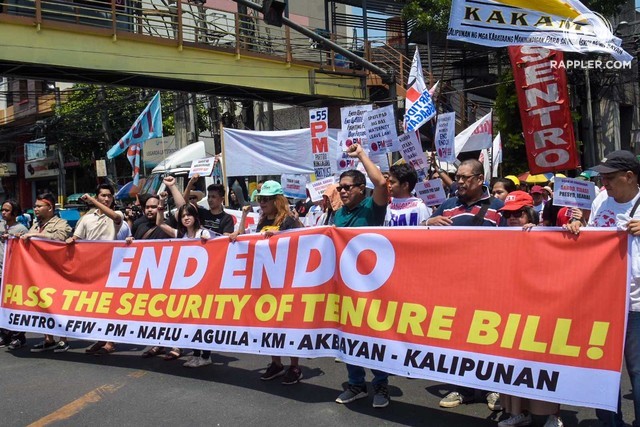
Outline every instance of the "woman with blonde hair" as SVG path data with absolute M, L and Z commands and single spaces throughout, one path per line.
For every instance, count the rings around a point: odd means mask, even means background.
M 260 216 L 257 224 L 256 231 L 262 233 L 265 237 L 269 237 L 278 231 L 282 231 L 302 227 L 302 225 L 291 210 L 287 198 L 284 196 L 281 184 L 272 180 L 264 182 L 256 198 L 260 206 Z M 266 381 L 274 379 L 281 376 L 284 376 L 282 383 L 286 385 L 295 384 L 299 382 L 303 375 L 299 367 L 299 357 L 291 357 L 291 365 L 286 371 L 282 363 L 280 356 L 272 356 L 272 361 L 265 372 L 259 379 Z M 245 219 L 250 209 L 243 209 L 243 214 L 237 231 L 230 236 L 230 240 L 234 241 L 238 234 L 243 234 L 245 229 Z

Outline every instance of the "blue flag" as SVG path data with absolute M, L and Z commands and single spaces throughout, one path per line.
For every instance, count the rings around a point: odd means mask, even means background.
M 161 104 L 160 99 L 160 94 L 159 90 L 136 120 L 129 130 L 107 153 L 107 157 L 111 159 L 128 150 L 129 146 L 136 145 L 141 149 L 145 141 L 150 138 L 163 137 Z

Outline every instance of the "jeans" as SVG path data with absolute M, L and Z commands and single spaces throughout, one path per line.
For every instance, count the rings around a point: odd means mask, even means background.
M 630 311 L 628 315 L 624 355 L 627 369 L 631 382 L 635 419 L 632 425 L 635 427 L 640 427 L 640 327 L 640 312 L 636 312 Z M 595 411 L 598 418 L 605 426 L 612 427 L 624 427 L 621 409 L 621 398 L 619 393 L 618 398 L 618 406 L 617 413 L 598 409 Z
M 359 366 L 348 364 L 346 364 L 348 373 L 348 381 L 350 385 L 363 386 L 365 385 L 365 369 Z M 374 376 L 372 383 L 373 386 L 382 385 L 388 385 L 388 373 L 379 370 L 371 369 Z

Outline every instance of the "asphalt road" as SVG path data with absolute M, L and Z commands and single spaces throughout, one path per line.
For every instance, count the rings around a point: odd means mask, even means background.
M 304 378 L 300 384 L 284 386 L 277 379 L 271 382 L 260 381 L 259 376 L 270 360 L 267 356 L 260 356 L 230 353 L 212 353 L 213 365 L 195 369 L 183 368 L 182 360 L 166 362 L 160 357 L 152 359 L 141 359 L 142 346 L 119 345 L 116 353 L 103 356 L 90 356 L 83 353 L 89 343 L 71 340 L 71 350 L 65 353 L 30 353 L 28 347 L 11 352 L 0 348 L 0 409 L 2 426 L 67 426 L 111 425 L 116 426 L 301 426 L 365 426 L 394 425 L 459 427 L 466 426 L 494 426 L 502 413 L 491 412 L 484 403 L 466 404 L 453 409 L 440 409 L 437 404 L 449 387 L 440 383 L 396 377 L 390 377 L 391 405 L 382 409 L 371 408 L 371 397 L 344 406 L 333 402 L 346 384 L 346 370 L 344 365 L 327 358 L 301 360 Z M 561 415 L 566 427 L 598 426 L 593 409 L 564 406 Z M 634 418 L 629 394 L 630 384 L 625 371 L 623 375 L 623 408 L 627 424 Z M 535 426 L 543 426 L 546 417 L 535 417 Z M 40 339 L 30 334 L 29 345 L 37 343 Z

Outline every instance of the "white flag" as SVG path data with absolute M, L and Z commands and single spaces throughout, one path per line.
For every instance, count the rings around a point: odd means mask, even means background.
M 436 113 L 436 109 L 428 89 L 425 83 L 419 53 L 416 47 L 412 64 L 409 75 L 408 86 L 405 102 L 405 107 L 404 126 L 407 132 L 416 130 L 432 118 Z
M 491 172 L 490 163 L 490 155 L 487 148 L 483 149 L 482 149 L 479 157 L 479 161 L 483 164 L 484 172 L 484 177 L 485 181 L 489 181 L 491 178 L 490 170 Z
M 502 164 L 502 149 L 501 136 L 499 132 L 498 135 L 494 138 L 492 151 L 493 157 L 492 162 L 493 160 L 493 172 L 492 176 L 495 177 L 499 176 L 498 173 L 498 167 L 501 162 Z
M 457 157 L 461 152 L 476 151 L 492 147 L 492 114 L 491 110 L 488 114 L 468 127 L 455 137 L 455 156 Z

